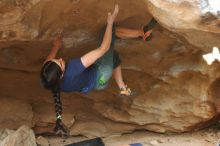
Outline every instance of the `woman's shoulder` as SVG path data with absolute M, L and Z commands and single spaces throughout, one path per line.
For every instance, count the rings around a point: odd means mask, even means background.
M 84 64 L 83 66 L 82 62 L 80 58 L 75 58 L 73 59 L 72 59 L 68 62 L 67 63 L 65 69 L 65 74 L 63 75 L 73 76 L 77 75 L 84 71 L 85 69 Z

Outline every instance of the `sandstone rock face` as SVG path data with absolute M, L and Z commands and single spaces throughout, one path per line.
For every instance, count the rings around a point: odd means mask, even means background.
M 24 126 L 20 127 L 17 131 L 9 130 L 6 129 L 6 130 L 1 131 L 0 145 L 3 146 L 37 146 L 36 143 L 34 132 L 28 127 L 27 126 Z
M 25 101 L 23 101 L 11 98 L 7 98 L 1 97 L 0 100 L 0 109 L 1 113 L 0 122 L 0 128 L 4 128 L 6 127 L 12 129 L 18 128 L 21 125 L 26 125 L 31 126 L 32 124 L 33 116 L 32 107 Z
M 220 46 L 219 40 L 220 38 L 219 20 L 219 16 L 220 5 L 218 1 L 212 0 L 196 0 L 192 1 L 188 0 L 147 0 L 149 10 L 151 13 L 160 23 L 162 25 L 171 31 L 176 33 L 181 36 L 185 39 L 191 44 L 204 50 L 208 51 L 214 46 Z
M 216 26 L 218 19 L 206 20 L 202 24 L 199 9 L 190 1 L 186 1 L 177 5 L 177 1 L 169 1 L 149 0 L 147 5 L 143 0 L 119 0 L 120 11 L 117 21 L 118 25 L 131 28 L 140 28 L 151 19 L 148 9 L 162 26 L 176 33 L 175 36 L 159 25 L 153 30 L 153 39 L 149 42 L 145 42 L 140 39 L 122 40 L 116 40 L 115 48 L 121 56 L 124 79 L 130 88 L 136 91 L 138 95 L 134 97 L 122 98 L 118 96 L 118 89 L 113 79 L 105 91 L 94 91 L 86 95 L 75 93 L 62 93 L 63 113 L 63 121 L 69 127 L 71 135 L 84 135 L 88 137 L 104 136 L 131 132 L 140 129 L 144 129 L 159 132 L 182 132 L 194 130 L 205 127 L 219 120 L 220 104 L 219 90 L 220 64 L 216 62 L 208 67 L 201 57 L 212 45 L 218 45 L 219 34 Z M 0 120 L 1 128 L 18 128 L 24 124 L 32 126 L 36 133 L 53 133 L 55 118 L 53 99 L 51 93 L 40 86 L 39 73 L 41 66 L 51 47 L 51 40 L 57 32 L 63 31 L 63 47 L 58 55 L 63 57 L 67 61 L 74 57 L 79 57 L 86 52 L 96 48 L 99 41 L 98 35 L 101 29 L 106 23 L 106 16 L 108 11 L 112 10 L 114 2 L 110 0 L 101 1 L 97 0 L 84 1 L 76 0 L 61 1 L 57 0 L 9 1 L 0 1 L 1 12 L 0 31 L 0 75 L 1 79 L 0 90 L 0 111 L 4 113 Z M 182 38 L 177 36 L 182 36 L 192 44 L 179 42 Z
M 28 33 L 28 28 L 20 22 L 22 22 L 24 18 L 24 17 L 28 10 L 30 10 L 34 6 L 41 0 L 12 0 L 8 1 L 6 0 L 2 0 L 0 3 L 1 10 L 0 19 L 1 17 L 0 26 L 1 26 L 0 29 L 1 39 L 15 38 L 14 39 L 24 36 L 31 37 L 30 35 L 24 35 Z M 35 33 L 37 33 L 36 31 Z

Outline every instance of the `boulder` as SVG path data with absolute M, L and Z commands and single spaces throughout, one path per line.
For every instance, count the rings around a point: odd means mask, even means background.
M 0 129 L 4 128 L 15 129 L 19 128 L 20 126 L 25 125 L 31 126 L 32 125 L 33 115 L 32 109 L 31 105 L 26 102 L 28 101 L 17 100 L 19 99 L 7 98 L 1 97 L 0 100 L 0 109 L 1 113 L 0 122 Z
M 94 91 L 86 95 L 77 93 L 62 93 L 61 98 L 63 106 L 63 121 L 70 130 L 70 135 L 84 135 L 90 138 L 101 136 L 117 135 L 142 129 L 158 132 L 183 132 L 197 130 L 208 126 L 218 121 L 220 112 L 219 91 L 220 64 L 216 62 L 209 66 L 202 58 L 203 54 L 215 45 L 219 45 L 218 15 L 216 11 L 211 11 L 209 16 L 205 10 L 201 12 L 200 0 L 193 1 L 185 0 L 181 1 L 173 0 L 150 0 L 146 2 L 142 0 L 119 0 L 120 11 L 117 21 L 117 25 L 130 28 L 140 29 L 153 17 L 160 23 L 153 30 L 152 41 L 146 42 L 141 39 L 116 40 L 115 48 L 119 53 L 122 60 L 122 70 L 125 82 L 131 89 L 137 92 L 137 96 L 125 98 L 118 97 L 119 90 L 113 79 L 109 84 L 108 88 L 102 91 Z M 0 90 L 0 107 L 1 115 L 0 122 L 1 128 L 16 129 L 24 124 L 33 127 L 36 134 L 48 133 L 52 135 L 55 122 L 54 102 L 51 92 L 44 89 L 40 84 L 39 73 L 45 59 L 52 46 L 52 39 L 58 31 L 63 33 L 63 47 L 57 55 L 62 57 L 67 61 L 75 57 L 79 57 L 89 51 L 98 47 L 100 30 L 105 26 L 107 12 L 112 10 L 115 2 L 108 0 L 103 1 L 95 0 L 86 1 L 74 0 L 33 0 L 29 1 L 23 0 L 2 0 L 0 4 L 0 19 L 0 75 L 1 79 Z
M 26 126 L 22 126 L 17 130 L 12 132 L 13 131 L 9 132 L 6 132 L 9 130 L 3 130 L 2 133 L 4 133 L 1 137 L 0 139 L 1 139 L 0 144 L 2 146 L 37 146 L 36 143 L 34 132 L 28 127 Z M 4 134 L 7 135 L 8 136 L 3 136 L 5 135 Z M 2 139 L 3 137 L 5 138 L 3 139 Z
M 205 51 L 209 51 L 212 47 L 216 46 L 220 47 L 219 38 L 220 40 L 219 17 L 220 5 L 218 1 L 212 0 L 196 0 L 192 1 L 188 0 L 146 0 L 148 7 L 149 11 L 153 16 L 157 20 L 158 20 L 161 25 L 166 28 L 170 31 L 176 33 L 182 40 L 187 42 Z

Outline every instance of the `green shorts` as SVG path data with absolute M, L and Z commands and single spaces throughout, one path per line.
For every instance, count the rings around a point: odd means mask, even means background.
M 121 64 L 121 61 L 117 51 L 115 50 L 114 49 L 114 45 L 116 37 L 115 34 L 115 26 L 113 26 L 112 39 L 111 44 L 109 49 L 102 57 L 97 60 L 95 64 L 96 64 L 97 70 L 97 78 L 96 82 L 95 89 L 100 90 L 105 89 L 107 86 L 110 79 L 112 75 L 113 69 L 114 69 Z M 104 35 L 105 29 L 104 29 L 101 34 L 101 41 Z

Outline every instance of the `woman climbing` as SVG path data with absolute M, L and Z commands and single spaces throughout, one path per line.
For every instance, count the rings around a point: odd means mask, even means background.
M 125 39 L 128 38 L 134 38 L 141 37 L 145 40 L 150 39 L 152 31 L 147 25 L 143 30 L 133 30 L 125 28 L 115 27 L 113 25 L 115 19 L 118 13 L 119 9 L 118 5 L 115 5 L 114 11 L 112 14 L 108 12 L 107 24 L 101 45 L 98 48 L 91 51 L 79 58 L 72 59 L 67 64 L 62 58 L 58 59 L 55 59 L 56 55 L 58 51 L 62 45 L 61 36 L 59 35 L 54 39 L 52 48 L 44 63 L 40 73 L 41 81 L 44 87 L 52 91 L 54 99 L 55 104 L 56 120 L 56 126 L 54 130 L 58 133 L 57 134 L 61 132 L 62 135 L 68 133 L 67 129 L 62 122 L 62 105 L 60 99 L 60 92 L 76 92 L 87 93 L 94 89 L 98 90 L 105 89 L 107 86 L 108 82 L 113 74 L 115 80 L 120 90 L 119 94 L 123 96 L 131 96 L 133 93 L 126 85 L 123 80 L 121 68 L 121 61 L 117 53 L 114 49 L 114 43 L 116 37 Z

